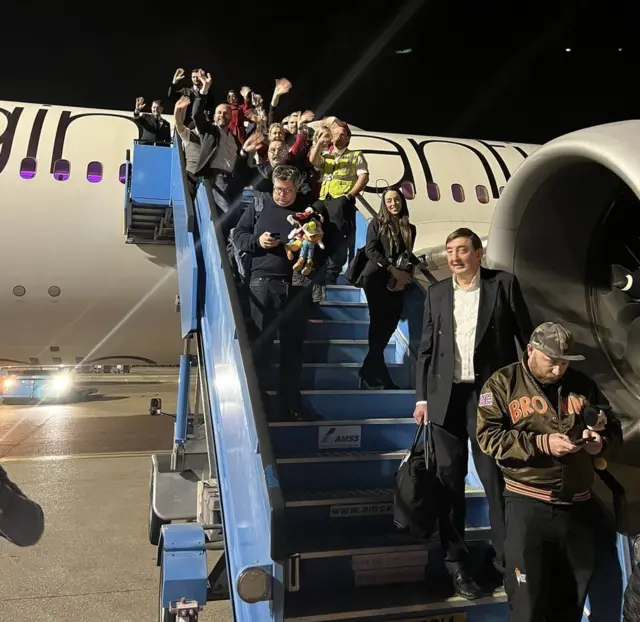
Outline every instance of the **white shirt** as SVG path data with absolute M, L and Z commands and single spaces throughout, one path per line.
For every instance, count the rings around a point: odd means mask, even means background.
M 474 357 L 476 332 L 480 294 L 480 271 L 478 270 L 467 289 L 463 289 L 458 283 L 454 276 L 453 281 L 453 308 L 455 352 L 454 375 L 453 382 L 475 382 Z
M 475 382 L 474 358 L 475 342 L 480 295 L 480 271 L 479 269 L 467 289 L 463 289 L 458 283 L 454 275 L 453 280 L 453 310 L 454 332 L 454 370 L 453 379 L 454 383 Z M 426 404 L 426 401 L 420 401 L 416 404 Z

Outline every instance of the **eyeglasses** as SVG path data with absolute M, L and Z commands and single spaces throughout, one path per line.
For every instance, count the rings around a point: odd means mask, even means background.
M 274 192 L 280 195 L 290 195 L 295 191 L 292 189 L 290 189 L 278 187 L 274 187 Z

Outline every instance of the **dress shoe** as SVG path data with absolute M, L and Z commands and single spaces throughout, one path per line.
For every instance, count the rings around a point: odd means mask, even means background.
M 282 413 L 282 420 L 287 421 L 315 421 L 322 420 L 322 417 L 311 411 L 300 406 L 294 407 L 284 407 Z
M 473 578 L 463 569 L 457 569 L 452 574 L 452 580 L 455 592 L 462 597 L 469 600 L 474 600 L 482 597 L 484 594 Z

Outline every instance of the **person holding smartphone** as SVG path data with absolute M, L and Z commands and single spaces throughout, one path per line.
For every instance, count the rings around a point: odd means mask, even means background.
M 303 177 L 297 168 L 287 165 L 275 166 L 272 177 L 273 195 L 265 197 L 261 211 L 257 213 L 253 204 L 245 211 L 233 233 L 232 242 L 238 249 L 251 255 L 248 267 L 250 316 L 255 332 L 253 356 L 262 390 L 267 391 L 271 365 L 275 362 L 272 355 L 277 330 L 280 334 L 279 374 L 280 378 L 281 418 L 292 420 L 313 419 L 315 415 L 304 410 L 299 399 L 303 357 L 303 345 L 307 324 L 313 308 L 312 285 L 320 279 L 326 258 L 335 237 L 330 225 L 326 228 L 323 240 L 326 249 L 318 248 L 314 258 L 314 270 L 307 276 L 293 270 L 294 261 L 287 258 L 285 247 L 292 226 L 287 217 L 304 211 L 308 204 L 299 193 Z M 328 213 L 321 207 L 317 212 L 329 223 Z
M 522 360 L 496 371 L 484 385 L 479 400 L 477 423 L 477 440 L 482 451 L 496 460 L 503 473 L 505 484 L 505 583 L 510 609 L 510 622 L 580 622 L 589 584 L 595 565 L 595 542 L 599 510 L 591 491 L 594 480 L 594 465 L 600 456 L 621 440 L 619 426 L 614 416 L 601 410 L 594 426 L 587 425 L 583 413 L 587 405 L 608 405 L 594 381 L 569 366 L 572 362 L 585 360 L 575 349 L 573 335 L 557 322 L 545 322 L 534 330 Z

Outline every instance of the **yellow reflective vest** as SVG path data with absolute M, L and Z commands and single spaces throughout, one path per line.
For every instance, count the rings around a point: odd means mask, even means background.
M 357 170 L 357 162 L 361 154 L 361 151 L 351 151 L 347 149 L 338 159 L 331 153 L 324 155 L 324 164 L 322 170 L 322 183 L 320 193 L 320 200 L 324 200 L 328 196 L 335 198 L 343 196 L 350 192 L 355 185 L 358 179 Z

